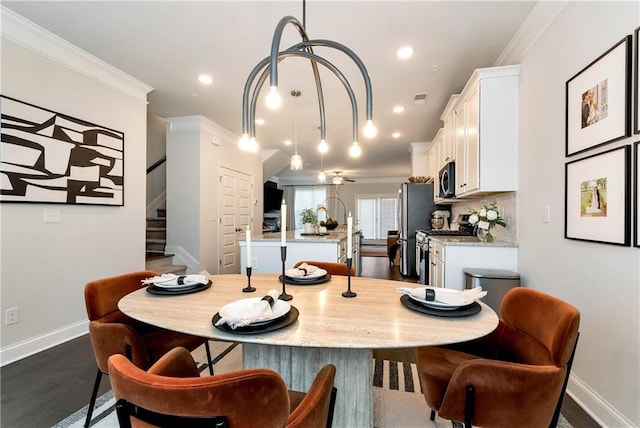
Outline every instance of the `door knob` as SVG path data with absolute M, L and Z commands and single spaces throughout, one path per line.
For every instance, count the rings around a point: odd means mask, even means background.
M 237 232 L 241 232 L 242 230 L 242 228 L 236 228 L 235 231 Z

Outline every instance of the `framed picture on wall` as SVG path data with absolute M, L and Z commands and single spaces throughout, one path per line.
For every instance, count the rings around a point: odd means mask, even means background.
M 566 163 L 565 168 L 565 238 L 587 241 L 620 245 L 630 246 L 630 179 L 631 147 L 627 145 L 618 148 Z
M 640 62 L 639 58 L 640 54 L 640 26 L 635 31 L 635 104 L 634 127 L 634 133 L 639 135 L 640 131 L 640 116 L 639 105 L 640 107 L 639 96 L 640 90 L 638 87 L 640 80 L 639 76 L 640 74 Z
M 0 202 L 17 202 L 124 206 L 124 133 L 5 96 L 0 96 L 0 127 L 1 131 L 0 146 Z
M 630 35 L 624 38 L 586 67 L 566 82 L 566 156 L 574 155 L 583 151 L 615 141 L 629 136 L 631 129 L 631 98 L 630 94 L 632 39 Z
M 634 222 L 634 247 L 640 247 L 640 214 L 639 210 L 640 204 L 640 168 L 639 164 L 640 158 L 640 140 L 634 144 L 634 186 L 635 190 L 634 199 L 634 215 L 635 213 Z

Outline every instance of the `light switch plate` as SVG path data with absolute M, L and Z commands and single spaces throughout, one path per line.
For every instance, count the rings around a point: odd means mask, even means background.
M 60 212 L 60 210 L 46 209 L 44 211 L 44 220 L 43 218 L 44 223 L 60 223 L 61 219 Z

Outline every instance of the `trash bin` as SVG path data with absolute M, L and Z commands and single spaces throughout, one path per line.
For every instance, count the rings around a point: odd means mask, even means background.
M 465 278 L 465 288 L 469 289 L 480 286 L 487 291 L 487 295 L 481 300 L 495 311 L 500 317 L 500 308 L 504 295 L 512 288 L 520 286 L 520 275 L 516 272 L 499 269 L 487 269 L 465 268 L 463 270 Z

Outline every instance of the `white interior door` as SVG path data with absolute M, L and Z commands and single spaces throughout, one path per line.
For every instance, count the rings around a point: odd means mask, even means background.
M 252 177 L 243 173 L 222 167 L 220 167 L 219 197 L 218 201 L 220 217 L 220 233 L 218 254 L 220 255 L 219 268 L 219 274 L 240 273 L 240 250 L 237 239 L 243 234 L 251 220 Z

